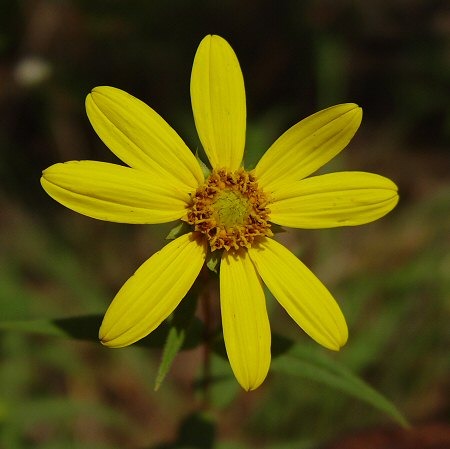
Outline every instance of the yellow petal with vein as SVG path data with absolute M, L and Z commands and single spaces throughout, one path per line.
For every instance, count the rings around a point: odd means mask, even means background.
M 355 104 L 350 103 L 334 106 L 318 112 L 297 123 L 276 140 L 260 160 L 255 169 L 255 173 L 261 186 L 268 192 L 272 192 L 282 184 L 291 181 L 300 180 L 311 174 L 324 165 L 346 147 L 357 130 L 361 122 L 362 116 L 362 110 Z
M 339 172 L 309 178 L 285 184 L 277 190 L 272 193 L 272 202 L 269 207 L 271 211 L 270 220 L 275 223 L 285 226 L 297 228 L 328 228 L 342 226 L 351 226 L 363 224 L 376 220 L 390 212 L 398 202 L 397 186 L 389 179 L 376 174 L 361 172 Z
M 281 244 L 272 239 L 268 238 L 262 241 L 260 245 L 252 247 L 249 251 L 249 255 L 262 279 L 277 300 L 301 328 L 312 338 L 325 347 L 334 350 L 338 350 L 346 343 L 348 336 L 347 326 L 343 315 L 338 305 L 330 293 L 318 279 L 303 263 Z
M 242 249 L 237 253 L 224 252 L 222 258 L 220 269 L 220 295 L 222 319 L 224 338 L 228 357 L 235 376 L 242 387 L 247 391 L 255 389 L 264 381 L 268 371 L 271 357 L 270 350 L 271 340 L 270 327 L 266 308 L 264 292 L 261 281 L 248 255 L 246 250 Z
M 122 287 L 107 310 L 99 332 L 99 338 L 104 345 L 110 347 L 121 347 L 129 345 L 143 338 L 155 329 L 165 319 L 171 314 L 188 292 L 198 275 L 203 265 L 206 256 L 207 248 L 205 242 L 194 233 L 189 233 L 178 238 L 167 245 L 148 259 Z
M 44 171 L 41 179 L 41 183 L 45 191 L 58 202 L 75 211 L 93 218 L 114 222 L 129 223 L 162 223 L 172 221 L 180 218 L 185 214 L 189 196 L 186 192 L 180 192 L 160 177 L 156 178 L 147 173 L 130 168 L 108 163 L 92 161 L 71 161 L 71 162 L 55 164 Z
M 244 82 L 238 59 L 229 44 L 221 37 L 214 35 L 209 35 L 202 40 L 196 53 L 193 65 L 191 79 L 191 99 L 196 128 L 205 151 L 213 168 L 226 168 L 230 170 L 236 170 L 241 166 L 245 144 L 246 120 L 246 106 Z
M 200 167 L 194 156 L 179 136 L 167 122 L 146 104 L 129 94 L 119 89 L 106 86 L 94 88 L 86 99 L 86 111 L 93 127 L 99 136 L 112 152 L 128 165 L 159 177 L 164 177 L 172 184 L 178 184 L 182 190 L 193 191 L 203 182 L 204 178 Z

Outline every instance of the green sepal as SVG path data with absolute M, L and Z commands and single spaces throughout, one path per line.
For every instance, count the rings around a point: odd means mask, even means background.
M 274 235 L 275 234 L 286 232 L 286 231 L 282 226 L 271 222 L 270 224 L 270 228 Z
M 169 329 L 163 349 L 162 358 L 158 370 L 157 376 L 155 380 L 154 389 L 156 391 L 158 390 L 169 371 L 178 352 L 182 349 L 193 322 L 197 303 L 197 296 L 192 290 L 185 297 L 172 315 L 168 320 Z
M 184 222 L 185 221 L 180 221 L 178 224 L 171 229 L 166 237 L 166 240 L 173 240 L 180 236 L 185 234 L 191 231 L 191 226 Z
M 221 251 L 216 251 L 212 252 L 209 252 L 207 256 L 206 265 L 209 270 L 217 274 L 219 273 L 219 269 L 221 257 Z
M 199 156 L 198 151 L 196 151 L 195 154 L 195 156 L 200 166 L 202 171 L 205 178 L 205 179 L 209 177 L 211 173 L 211 169 L 201 160 Z

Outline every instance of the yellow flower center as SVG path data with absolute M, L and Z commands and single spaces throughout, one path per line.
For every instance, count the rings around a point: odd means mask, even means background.
M 260 236 L 273 236 L 268 220 L 270 211 L 267 207 L 269 200 L 268 195 L 259 188 L 255 176 L 251 173 L 241 169 L 235 172 L 228 172 L 224 169 L 214 170 L 204 184 L 194 194 L 188 210 L 186 221 L 194 227 L 195 231 L 199 231 L 205 235 L 209 242 L 212 251 L 223 248 L 227 250 L 243 247 L 249 248 L 256 238 Z

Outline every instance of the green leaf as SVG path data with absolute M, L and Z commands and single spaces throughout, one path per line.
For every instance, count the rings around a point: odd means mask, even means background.
M 87 340 L 98 341 L 98 332 L 102 319 L 102 315 L 96 314 L 65 318 L 34 320 L 20 320 L 4 321 L 0 322 L 0 330 L 40 334 L 49 336 Z
M 331 388 L 345 392 L 345 393 L 358 399 L 387 414 L 404 427 L 408 427 L 408 422 L 399 411 L 394 404 L 336 360 L 326 355 L 318 349 L 311 347 L 301 346 L 283 337 L 277 335 L 273 335 L 273 347 L 274 357 L 271 366 L 272 370 L 286 374 L 301 377 L 318 382 Z
M 154 390 L 157 391 L 160 387 L 163 381 L 170 369 L 177 354 L 182 348 L 191 327 L 193 321 L 197 303 L 197 295 L 188 293 L 169 320 L 169 328 L 163 351 L 161 362 L 159 366 L 157 376 L 155 381 Z
M 103 316 L 98 314 L 73 317 L 52 319 L 29 320 L 0 321 L 0 331 L 6 331 L 28 333 L 57 337 L 91 341 L 98 343 L 98 332 Z M 164 322 L 148 336 L 133 345 L 155 348 L 159 348 L 163 347 L 169 333 L 169 326 L 167 322 Z M 202 323 L 196 317 L 191 324 L 189 336 L 183 340 L 182 349 L 191 349 L 197 346 L 200 342 L 202 334 Z

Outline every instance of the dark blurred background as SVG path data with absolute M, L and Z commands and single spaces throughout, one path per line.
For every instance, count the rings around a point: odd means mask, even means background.
M 242 394 L 232 379 L 214 395 L 215 418 L 203 423 L 209 436 L 195 447 L 239 448 L 314 448 L 324 444 L 337 448 L 450 447 L 449 357 L 450 189 L 450 4 L 443 0 L 376 0 L 242 1 L 2 0 L 0 7 L 0 311 L 1 320 L 39 319 L 103 312 L 119 287 L 144 260 L 161 247 L 170 226 L 134 226 L 99 222 L 70 212 L 50 199 L 39 186 L 40 171 L 51 164 L 78 158 L 118 162 L 91 129 L 84 110 L 84 98 L 95 85 L 110 85 L 127 91 L 148 103 L 174 127 L 193 150 L 199 148 L 190 107 L 189 78 L 195 50 L 205 34 L 219 34 L 228 40 L 238 55 L 246 82 L 248 122 L 246 163 L 251 167 L 281 133 L 304 117 L 324 107 L 343 102 L 356 102 L 364 108 L 363 124 L 349 147 L 324 170 L 367 170 L 390 177 L 399 185 L 401 202 L 390 215 L 373 224 L 352 229 L 288 232 L 281 237 L 322 279 L 339 300 L 349 321 L 351 336 L 347 347 L 336 357 L 395 402 L 415 425 L 414 438 L 399 431 L 387 418 L 343 394 L 310 382 L 273 374 L 256 393 Z M 133 347 L 113 352 L 99 345 L 3 331 L 0 342 L 0 448 L 148 448 L 165 441 L 175 441 L 178 424 L 198 406 L 198 396 L 192 385 L 199 372 L 201 350 L 181 353 L 168 380 L 156 394 L 152 387 L 161 353 Z M 301 341 L 306 339 L 275 306 L 272 311 L 272 326 Z M 211 445 L 214 434 L 220 443 Z

